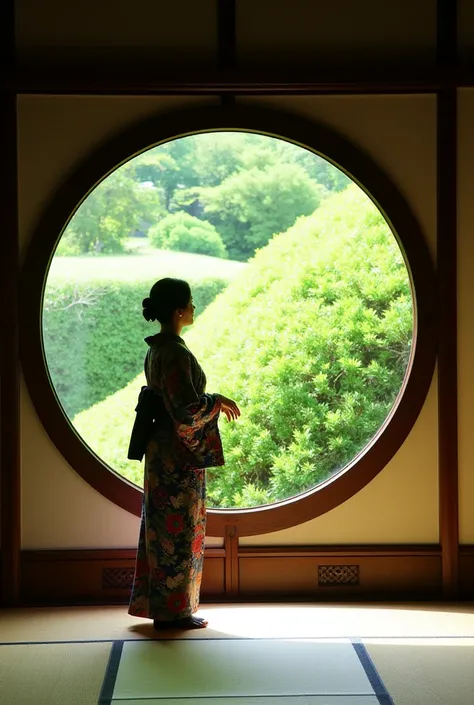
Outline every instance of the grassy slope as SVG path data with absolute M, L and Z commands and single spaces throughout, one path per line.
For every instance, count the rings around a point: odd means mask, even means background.
M 138 249 L 135 253 L 113 256 L 56 257 L 52 262 L 47 283 L 57 284 L 63 281 L 74 281 L 80 285 L 111 281 L 143 281 L 148 286 L 161 277 L 172 276 L 196 281 L 217 276 L 230 282 L 247 267 L 244 263 L 196 254 L 156 250 L 148 247 L 146 240 L 131 243 Z M 126 459 L 129 437 L 135 415 L 134 410 L 138 393 L 145 381 L 142 373 L 122 390 L 74 417 L 73 423 L 85 442 L 115 470 L 123 474 L 138 485 L 142 485 L 142 468 L 140 464 Z M 114 448 L 111 455 L 104 449 Z
M 245 263 L 221 259 L 203 255 L 152 249 L 144 245 L 131 254 L 70 257 L 54 257 L 51 266 L 48 281 L 57 282 L 63 280 L 74 281 L 79 284 L 107 280 L 153 282 L 162 277 L 169 276 L 194 280 L 218 276 L 231 280 L 246 267 Z
M 137 462 L 125 461 L 130 429 L 133 422 L 135 401 L 137 393 L 144 379 L 140 376 L 124 389 L 76 417 L 76 423 L 85 438 L 94 438 L 94 450 L 115 469 L 137 484 L 141 484 L 141 467 Z M 231 288 L 239 290 L 241 295 L 236 298 L 236 306 L 244 298 L 243 293 L 253 283 L 248 278 L 247 272 L 242 272 L 242 276 L 237 276 Z M 199 344 L 202 325 L 198 324 L 187 336 L 190 346 L 200 359 L 202 351 Z M 219 323 L 225 328 L 231 328 L 226 332 L 230 334 L 232 324 L 228 317 Z M 214 379 L 214 369 L 209 369 L 210 390 Z M 204 314 L 202 322 L 205 330 L 208 322 L 209 316 Z M 232 298 L 232 293 L 230 289 L 225 294 L 226 298 Z M 251 264 L 249 274 L 253 271 Z M 206 334 L 205 339 L 210 339 Z M 268 271 L 270 278 L 272 273 Z M 210 309 L 208 313 L 212 317 Z

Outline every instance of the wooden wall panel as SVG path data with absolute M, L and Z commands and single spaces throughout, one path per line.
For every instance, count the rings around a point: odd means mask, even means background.
M 379 63 L 395 64 L 408 63 L 412 66 L 434 62 L 436 43 L 436 6 L 434 0 L 399 0 L 381 3 L 377 0 L 334 0 L 330 2 L 311 2 L 307 0 L 278 1 L 272 0 L 239 0 L 236 5 L 237 13 L 237 34 L 238 64 L 271 65 L 279 64 L 285 68 L 294 64 L 315 66 L 318 74 L 322 65 L 338 66 L 343 65 L 351 71 L 355 65 L 371 66 L 375 54 Z
M 318 577 L 317 564 L 314 558 L 308 557 L 287 556 L 277 557 L 240 557 L 239 562 L 239 590 L 241 595 L 250 594 L 258 594 L 262 595 L 275 593 L 315 595 L 318 588 Z
M 387 546 L 385 551 L 374 551 L 368 548 L 357 553 L 348 550 L 332 554 L 328 552 L 293 552 L 282 549 L 278 555 L 259 552 L 240 553 L 239 562 L 239 596 L 289 595 L 306 596 L 316 600 L 341 597 L 347 599 L 365 597 L 371 597 L 379 599 L 397 597 L 406 599 L 412 597 L 428 599 L 440 596 L 441 585 L 441 557 L 437 548 L 418 550 L 391 550 Z
M 27 551 L 22 552 L 22 577 L 21 596 L 23 604 L 43 604 L 124 603 L 128 601 L 131 587 L 135 562 L 135 551 L 130 549 L 107 550 Z M 202 594 L 216 596 L 224 593 L 224 549 L 206 549 L 205 554 Z
M 16 2 L 16 17 L 17 54 L 19 62 L 32 66 L 69 64 L 86 66 L 95 63 L 101 65 L 126 64 L 138 66 L 155 65 L 210 65 L 216 60 L 217 16 L 215 0 L 175 0 L 171 2 L 155 2 L 151 0 L 135 0 L 133 6 L 126 0 L 116 0 L 112 3 L 93 0 L 72 0 L 65 2 L 58 0 L 41 0 L 41 2 Z
M 221 550 L 222 556 L 221 554 L 213 556 L 205 556 L 204 568 L 202 581 L 201 594 L 204 599 L 207 596 L 218 596 L 224 594 L 225 584 L 225 559 L 223 554 L 223 550 Z
M 206 548 L 201 596 L 203 601 L 273 600 L 280 598 L 299 599 L 303 598 L 318 601 L 341 599 L 432 599 L 441 596 L 441 552 L 438 546 L 410 547 L 342 547 L 330 550 L 312 548 L 296 549 L 281 548 L 242 549 L 236 558 L 226 557 L 224 549 Z M 54 605 L 65 604 L 122 603 L 128 602 L 135 561 L 135 550 L 110 550 L 54 551 L 23 551 L 22 556 L 22 605 L 42 604 Z M 468 570 L 474 568 L 474 546 L 470 552 L 466 548 L 464 562 Z M 233 591 L 226 582 L 229 560 L 231 564 Z M 474 579 L 465 577 L 465 584 L 474 586 Z

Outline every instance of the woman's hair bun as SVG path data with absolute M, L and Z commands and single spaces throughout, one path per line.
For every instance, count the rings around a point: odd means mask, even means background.
M 152 301 L 148 296 L 142 301 L 143 313 L 144 318 L 148 321 L 152 321 L 156 320 L 156 315 L 155 308 Z
M 150 291 L 150 296 L 144 299 L 142 303 L 143 309 L 143 316 L 148 321 L 159 321 L 160 324 L 171 324 L 174 313 L 177 309 L 184 309 L 189 305 L 191 298 L 191 290 L 189 285 L 186 281 L 174 278 L 164 278 L 154 283 Z

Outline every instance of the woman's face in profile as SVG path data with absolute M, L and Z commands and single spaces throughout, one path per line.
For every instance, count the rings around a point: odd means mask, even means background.
M 183 311 L 182 322 L 183 326 L 191 325 L 194 321 L 194 314 L 195 308 L 192 295 L 190 301 L 188 305 Z

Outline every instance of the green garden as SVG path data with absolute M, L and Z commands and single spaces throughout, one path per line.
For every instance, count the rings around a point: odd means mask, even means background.
M 43 305 L 43 330 L 46 359 L 54 389 L 68 417 L 88 446 L 116 472 L 141 487 L 143 465 L 125 459 L 137 396 L 143 380 L 144 337 L 157 329 L 141 317 L 141 302 L 154 282 L 164 276 L 178 276 L 191 282 L 197 315 L 194 326 L 182 334 L 208 376 L 208 391 L 222 393 L 237 400 L 243 414 L 235 424 L 219 421 L 227 465 L 208 472 L 208 505 L 218 507 L 248 507 L 275 502 L 311 488 L 340 471 L 372 439 L 392 407 L 401 386 L 411 351 L 413 316 L 409 279 L 401 252 L 385 220 L 367 196 L 343 174 L 325 160 L 295 145 L 260 135 L 224 132 L 190 136 L 152 149 L 120 167 L 88 196 L 70 221 L 60 241 L 48 276 Z

